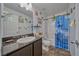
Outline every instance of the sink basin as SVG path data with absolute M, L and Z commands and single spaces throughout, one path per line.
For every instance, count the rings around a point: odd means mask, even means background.
M 36 39 L 34 38 L 36 37 L 24 37 L 26 38 L 21 38 L 17 40 L 17 43 L 28 43 Z

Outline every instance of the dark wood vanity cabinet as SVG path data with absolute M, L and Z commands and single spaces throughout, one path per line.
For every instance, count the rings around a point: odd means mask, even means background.
M 41 39 L 37 41 L 34 43 L 34 56 L 41 56 L 42 54 L 42 40 Z
M 8 54 L 6 55 L 9 56 L 42 56 L 42 38 L 40 38 L 40 39 L 24 47 L 22 47 L 22 48 Z

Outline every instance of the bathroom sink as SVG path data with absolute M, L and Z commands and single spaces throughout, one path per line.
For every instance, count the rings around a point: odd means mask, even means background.
M 26 38 L 21 38 L 17 40 L 17 43 L 28 43 L 36 39 L 34 38 L 36 37 L 24 37 Z

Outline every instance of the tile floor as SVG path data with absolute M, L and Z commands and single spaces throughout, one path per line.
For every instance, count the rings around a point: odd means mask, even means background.
M 68 51 L 64 51 L 66 50 L 56 48 L 50 47 L 49 46 L 49 51 L 47 52 L 43 50 L 42 53 L 43 56 L 71 56 L 70 52 Z

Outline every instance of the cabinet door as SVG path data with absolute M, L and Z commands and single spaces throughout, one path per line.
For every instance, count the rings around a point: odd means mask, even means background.
M 34 56 L 42 56 L 42 38 L 40 39 L 34 43 Z
M 30 45 L 28 46 L 23 48 L 9 55 L 10 56 L 32 56 L 32 45 Z

